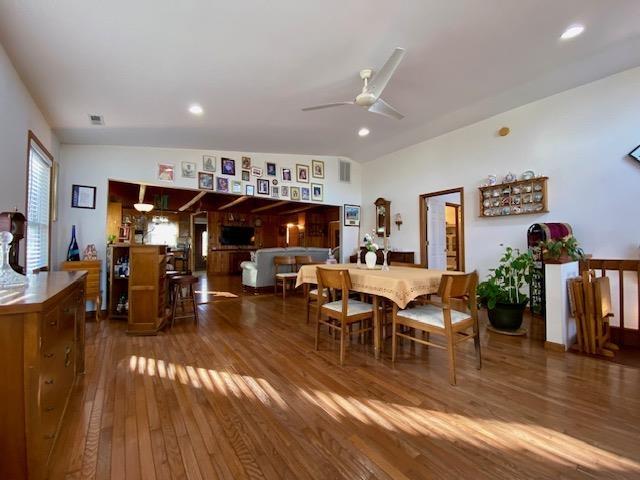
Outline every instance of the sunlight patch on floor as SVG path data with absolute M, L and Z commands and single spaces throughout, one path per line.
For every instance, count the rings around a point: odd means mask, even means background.
M 218 291 L 213 291 L 195 290 L 195 294 L 202 295 L 212 295 L 216 297 L 231 298 L 238 298 L 238 295 L 236 295 L 230 292 Z

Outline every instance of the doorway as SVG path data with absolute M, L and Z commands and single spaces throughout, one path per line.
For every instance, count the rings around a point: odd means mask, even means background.
M 441 270 L 460 271 L 465 271 L 464 232 L 464 189 L 460 187 L 452 189 L 428 193 L 420 195 L 420 225 L 421 263 L 424 267 Z
M 192 257 L 191 262 L 194 271 L 207 271 L 208 236 L 208 216 L 207 212 L 199 212 L 191 215 L 191 219 Z

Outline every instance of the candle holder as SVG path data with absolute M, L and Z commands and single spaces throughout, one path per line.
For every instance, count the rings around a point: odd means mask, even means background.
M 381 270 L 384 271 L 389 271 L 389 266 L 387 262 L 387 256 L 389 251 L 386 249 L 384 250 L 383 251 L 383 264 Z

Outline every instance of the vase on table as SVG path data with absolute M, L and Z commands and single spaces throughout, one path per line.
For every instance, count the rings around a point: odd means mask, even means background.
M 368 269 L 374 269 L 376 265 L 377 260 L 377 256 L 376 252 L 372 251 L 368 251 L 365 255 L 365 262 Z
M 72 237 L 68 248 L 67 257 L 67 261 L 80 261 L 80 253 L 78 244 L 76 238 L 76 228 L 74 224 L 72 227 Z

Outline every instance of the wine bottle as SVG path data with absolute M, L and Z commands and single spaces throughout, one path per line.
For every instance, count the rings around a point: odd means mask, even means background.
M 74 224 L 72 227 L 72 237 L 68 248 L 67 257 L 67 261 L 80 261 L 80 254 L 78 244 L 76 238 L 76 228 Z

